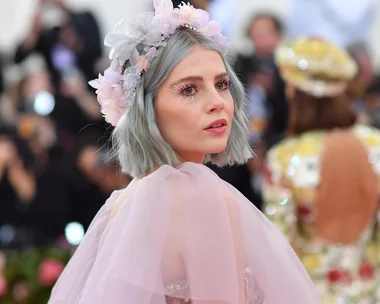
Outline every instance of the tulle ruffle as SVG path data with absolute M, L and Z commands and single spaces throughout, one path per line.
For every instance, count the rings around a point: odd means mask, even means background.
M 186 163 L 178 168 L 164 166 L 142 180 L 135 180 L 124 190 L 115 192 L 107 201 L 94 220 L 82 243 L 55 286 L 49 303 L 86 304 L 163 304 L 167 303 L 167 286 L 176 282 L 186 282 L 191 303 L 214 304 L 262 303 L 269 304 L 312 304 L 321 302 L 312 282 L 293 251 L 277 228 L 266 219 L 243 195 L 230 185 L 224 182 L 208 168 L 200 164 Z M 247 283 L 246 272 L 248 268 L 253 281 Z M 261 302 L 255 301 L 261 293 Z

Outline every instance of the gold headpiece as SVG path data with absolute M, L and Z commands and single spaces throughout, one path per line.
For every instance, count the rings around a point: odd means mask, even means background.
M 354 78 L 357 72 L 357 65 L 348 53 L 328 41 L 312 38 L 302 38 L 292 42 L 288 42 L 279 46 L 275 54 L 277 66 L 279 66 L 280 72 L 285 81 L 296 86 L 297 88 L 314 96 L 318 97 L 335 96 L 343 93 L 346 89 L 347 83 Z

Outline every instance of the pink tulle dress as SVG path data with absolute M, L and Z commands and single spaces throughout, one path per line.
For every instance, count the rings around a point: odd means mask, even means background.
M 203 164 L 185 163 L 177 168 L 164 165 L 143 179 L 134 179 L 126 189 L 114 192 L 96 216 L 81 244 L 54 287 L 49 304 L 181 304 L 185 303 L 202 304 L 309 304 L 322 303 L 311 281 L 299 260 L 278 229 L 272 224 L 237 190 L 223 181 Z

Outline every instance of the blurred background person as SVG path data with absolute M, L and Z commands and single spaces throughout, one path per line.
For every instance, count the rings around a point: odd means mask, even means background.
M 247 90 L 247 108 L 251 126 L 252 136 L 251 141 L 254 142 L 260 139 L 265 140 L 266 146 L 271 146 L 283 138 L 285 131 L 288 118 L 288 111 L 284 93 L 284 84 L 278 72 L 277 66 L 274 61 L 274 52 L 278 44 L 283 37 L 283 25 L 279 18 L 272 14 L 268 13 L 256 13 L 251 19 L 247 28 L 247 34 L 253 46 L 253 53 L 248 54 L 242 53 L 237 55 L 234 65 L 234 69 L 240 77 Z
M 356 76 L 351 81 L 348 87 L 347 93 L 352 102 L 354 107 L 358 114 L 358 118 L 359 122 L 366 124 L 369 122 L 369 113 L 366 107 L 364 98 L 367 94 L 368 90 L 375 78 L 375 73 L 373 65 L 369 51 L 365 44 L 361 43 L 353 43 L 347 47 L 347 51 L 355 61 L 358 67 L 358 72 Z
M 367 41 L 369 36 L 369 32 L 375 17 L 377 2 L 376 0 L 364 0 L 359 2 L 355 0 L 291 0 L 291 11 L 289 21 L 288 34 L 292 39 L 301 36 L 307 36 L 318 37 L 329 40 L 339 46 L 344 48 L 359 41 Z
M 378 129 L 380 129 L 380 78 L 378 75 L 367 90 L 367 93 L 364 99 L 365 101 L 365 105 L 368 115 L 369 123 L 373 126 Z
M 4 59 L 2 54 L 0 52 L 0 96 L 1 96 L 4 90 L 5 85 L 4 82 L 4 74 L 3 76 L 4 70 L 4 63 L 5 65 Z
M 32 53 L 38 53 L 43 56 L 48 66 L 49 71 L 51 74 L 54 86 L 58 87 L 61 80 L 67 73 L 70 74 L 73 70 L 77 70 L 82 73 L 86 81 L 96 78 L 95 65 L 102 55 L 102 45 L 100 37 L 100 30 L 97 21 L 91 12 L 74 12 L 66 5 L 63 0 L 39 0 L 39 2 L 29 31 L 16 50 L 14 59 L 16 63 L 20 63 Z
M 262 203 L 261 193 L 262 171 L 263 159 L 267 148 L 283 138 L 287 122 L 287 105 L 284 94 L 284 85 L 274 61 L 274 51 L 277 45 L 282 38 L 283 26 L 279 18 L 272 14 L 261 12 L 253 15 L 249 21 L 246 32 L 249 39 L 252 45 L 253 52 L 249 53 L 241 53 L 237 54 L 234 64 L 234 69 L 246 88 L 247 100 L 247 111 L 251 129 L 250 142 L 256 154 L 255 158 L 250 160 L 248 164 L 234 168 L 234 174 L 223 168 L 223 172 L 230 178 L 226 179 L 243 193 L 251 193 L 249 197 L 260 210 Z M 241 189 L 243 184 L 247 190 Z M 228 177 L 221 177 L 225 179 Z
M 85 230 L 87 230 L 92 220 L 107 199 L 115 189 L 121 189 L 127 186 L 131 178 L 121 173 L 116 157 L 111 155 L 111 144 L 105 136 L 98 129 L 87 129 L 80 135 L 74 161 L 69 171 L 68 182 L 69 186 L 68 189 L 70 197 L 70 204 L 72 212 L 72 216 L 71 220 L 82 224 Z
M 4 177 L 0 182 L 1 187 L 6 194 L 2 195 L 1 209 L 10 211 L 2 213 L 3 217 L 0 226 L 5 225 L 14 231 L 15 236 L 9 246 L 26 246 L 50 243 L 54 243 L 57 238 L 64 234 L 66 225 L 72 220 L 85 203 L 73 204 L 71 172 L 80 143 L 80 131 L 101 117 L 99 106 L 94 96 L 87 89 L 86 82 L 81 78 L 62 80 L 61 91 L 57 92 L 43 59 L 37 56 L 30 56 L 17 70 L 19 80 L 8 89 L 1 100 L 0 109 L 0 121 L 5 134 L 3 148 L 0 152 L 4 154 Z M 94 215 L 100 206 L 94 203 L 95 209 L 87 209 L 89 216 Z M 87 227 L 89 223 L 82 215 L 77 221 Z M 23 195 L 22 189 L 28 189 L 28 195 Z
M 36 196 L 36 188 L 37 186 L 35 177 L 31 171 L 30 165 L 24 160 L 22 158 L 14 140 L 9 132 L 2 128 L 0 136 L 0 192 L 1 202 L 0 227 L 4 227 L 4 225 L 23 225 L 25 219 L 21 215 L 23 209 L 27 207 Z
M 370 127 L 357 124 L 357 115 L 346 93 L 347 85 L 357 74 L 357 65 L 347 53 L 328 42 L 320 39 L 304 38 L 291 43 L 285 43 L 278 49 L 276 58 L 282 75 L 287 83 L 288 100 L 290 105 L 289 137 L 271 149 L 267 155 L 266 178 L 264 188 L 265 212 L 270 220 L 277 224 L 290 241 L 320 292 L 325 303 L 376 303 L 376 295 L 379 277 L 379 262 L 380 243 L 378 239 L 379 211 L 378 203 L 380 178 L 380 132 Z
M 44 59 L 39 56 L 31 56 L 16 68 L 18 74 L 19 80 L 13 83 L 3 98 L 2 104 L 0 106 L 3 110 L 3 120 L 11 124 L 18 124 L 20 116 L 31 113 L 35 113 L 41 116 L 49 116 L 54 122 L 57 131 L 58 141 L 64 146 L 66 151 L 72 153 L 75 149 L 75 143 L 81 129 L 97 123 L 102 127 L 100 108 L 95 96 L 88 90 L 87 85 L 82 75 L 78 73 L 73 73 L 70 77 L 66 77 L 61 81 L 60 86 L 56 88 L 49 73 Z
M 68 221 L 68 215 L 65 176 L 65 168 L 62 154 L 56 144 L 56 139 L 54 125 L 50 119 L 33 114 L 21 116 L 17 127 L 10 127 L 4 132 L 0 149 L 3 157 L 3 164 L 2 177 L 0 182 L 1 196 L 1 213 L 0 230 L 7 230 L 12 231 L 9 238 L 0 233 L 0 247 L 15 247 L 34 246 L 54 242 L 57 237 L 64 233 L 64 228 Z

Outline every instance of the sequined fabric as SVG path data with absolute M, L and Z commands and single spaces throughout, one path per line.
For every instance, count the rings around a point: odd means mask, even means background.
M 311 242 L 316 235 L 315 216 L 315 204 L 316 190 L 320 181 L 320 157 L 326 132 L 308 132 L 296 138 L 289 138 L 269 151 L 266 172 L 266 182 L 263 189 L 264 203 L 264 212 L 271 221 L 276 224 L 287 237 L 315 284 L 325 303 L 370 304 L 380 304 L 380 240 L 380 211 L 377 218 L 372 221 L 360 236 L 357 242 L 348 245 L 338 244 L 325 245 Z M 379 177 L 380 186 L 380 135 L 379 131 L 363 126 L 356 126 L 351 130 L 357 137 L 361 139 L 368 151 L 368 160 Z
M 166 301 L 167 304 L 179 304 L 192 303 L 191 299 L 190 290 L 189 284 L 185 280 L 170 284 L 165 287 Z M 246 304 L 260 304 L 264 303 L 264 295 L 255 279 L 251 269 L 247 267 L 245 270 L 245 284 Z

